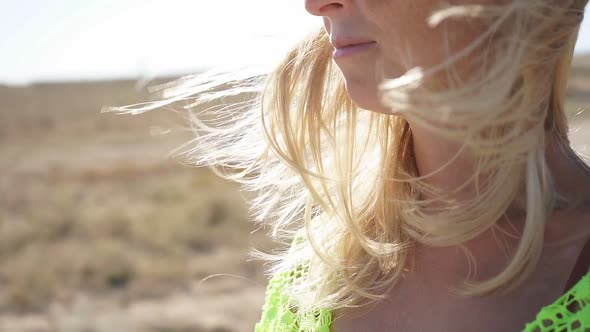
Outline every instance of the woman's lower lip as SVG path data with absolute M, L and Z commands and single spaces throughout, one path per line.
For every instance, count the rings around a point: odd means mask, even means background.
M 361 52 L 368 49 L 372 47 L 377 43 L 375 42 L 370 42 L 368 43 L 358 44 L 344 47 L 335 49 L 333 53 L 333 57 L 334 59 L 343 57 Z

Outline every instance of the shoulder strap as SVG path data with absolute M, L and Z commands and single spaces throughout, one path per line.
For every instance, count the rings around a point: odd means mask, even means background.
M 565 293 L 577 283 L 584 275 L 590 271 L 590 240 L 588 240 L 582 250 L 576 262 L 567 282 L 563 293 Z

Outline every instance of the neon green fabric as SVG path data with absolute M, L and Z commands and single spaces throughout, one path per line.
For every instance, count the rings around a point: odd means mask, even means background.
M 261 319 L 255 326 L 255 332 L 329 332 L 332 320 L 331 313 L 327 310 L 323 309 L 305 312 L 299 312 L 290 305 L 289 297 L 282 292 L 288 284 L 292 283 L 297 278 L 301 277 L 306 270 L 301 266 L 290 271 L 276 274 L 270 280 L 266 292 L 266 296 Z
M 265 302 L 263 306 L 261 319 L 255 326 L 255 332 L 329 332 L 332 319 L 330 311 L 322 309 L 311 312 L 299 312 L 290 305 L 289 298 L 283 292 L 286 286 L 302 276 L 306 270 L 304 266 L 299 266 L 292 270 L 274 275 L 269 281 L 266 291 Z M 566 293 L 550 305 L 545 306 L 537 315 L 535 320 L 525 325 L 523 332 L 584 332 L 590 330 L 590 271 L 581 279 Z
M 523 332 L 551 332 L 555 331 L 572 332 L 581 332 L 590 331 L 590 270 L 586 275 L 577 282 L 572 288 L 553 303 L 545 307 L 538 313 L 535 321 L 527 324 Z

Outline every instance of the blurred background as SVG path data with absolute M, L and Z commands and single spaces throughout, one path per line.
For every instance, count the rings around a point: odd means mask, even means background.
M 146 332 L 251 331 L 260 317 L 266 283 L 263 262 L 250 260 L 247 253 L 252 246 L 261 249 L 273 248 L 265 230 L 256 230 L 248 215 L 243 192 L 235 185 L 219 179 L 207 169 L 184 166 L 167 154 L 191 138 L 178 114 L 162 109 L 135 116 L 99 112 L 103 106 L 121 106 L 155 99 L 147 88 L 183 76 L 226 65 L 256 66 L 276 63 L 288 47 L 322 22 L 304 12 L 303 1 L 105 0 L 26 0 L 18 1 L 0 0 L 0 217 L 0 331 L 66 331 L 70 332 L 137 331 Z M 590 102 L 590 22 L 584 21 L 570 83 L 569 98 L 573 146 L 583 155 L 590 139 L 590 117 L 580 111 Z

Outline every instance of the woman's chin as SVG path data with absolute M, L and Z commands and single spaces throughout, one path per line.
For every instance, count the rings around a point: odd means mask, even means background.
M 397 115 L 393 110 L 381 103 L 379 99 L 376 94 L 374 96 L 360 95 L 351 94 L 349 90 L 349 96 L 356 106 L 362 109 L 378 113 L 389 115 Z
M 362 109 L 378 113 L 389 115 L 394 115 L 395 113 L 387 106 L 381 103 L 381 98 L 378 93 L 377 86 L 375 83 L 367 80 L 355 80 L 351 78 L 348 78 L 345 83 L 347 93 L 355 105 Z

